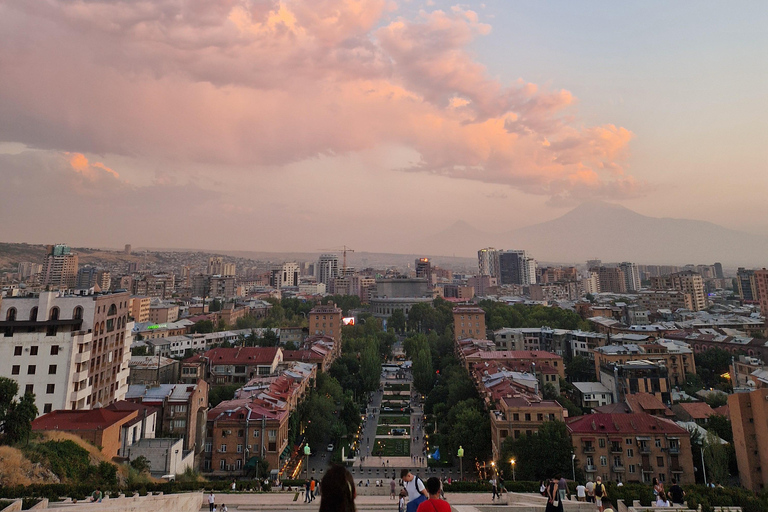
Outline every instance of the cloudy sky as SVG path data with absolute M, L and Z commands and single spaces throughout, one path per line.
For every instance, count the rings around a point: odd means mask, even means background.
M 491 0 L 463 3 L 407 0 L 54 0 L 26 1 L 0 0 L 0 237 L 3 241 L 68 242 L 74 245 L 180 247 L 258 250 L 311 250 L 344 244 L 371 251 L 405 251 L 408 240 L 440 231 L 460 219 L 488 232 L 500 232 L 554 218 L 591 198 L 615 201 L 646 215 L 699 219 L 768 235 L 768 30 L 768 2 L 592 2 Z

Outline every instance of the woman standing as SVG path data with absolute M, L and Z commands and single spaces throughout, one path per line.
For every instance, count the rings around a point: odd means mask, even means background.
M 657 497 L 663 494 L 664 494 L 664 488 L 663 483 L 659 482 L 657 478 L 655 476 L 653 479 L 653 492 L 655 497 Z
M 559 487 L 557 479 L 552 479 L 547 486 L 546 491 L 547 503 L 545 512 L 563 512 L 563 504 L 560 498 Z

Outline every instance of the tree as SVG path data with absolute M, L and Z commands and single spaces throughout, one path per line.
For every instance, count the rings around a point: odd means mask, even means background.
M 464 447 L 466 460 L 486 460 L 491 454 L 490 437 L 490 419 L 479 399 L 469 399 L 457 403 L 451 407 L 439 429 L 445 442 L 445 446 L 441 446 L 441 452 L 455 454 L 459 446 Z
M 191 328 L 191 333 L 210 333 L 214 332 L 214 323 L 210 320 L 202 320 L 195 323 Z
M 218 298 L 214 298 L 210 305 L 209 306 L 209 311 L 212 312 L 217 312 L 221 310 L 222 308 L 222 303 Z
M 396 309 L 391 315 L 388 322 L 388 326 L 395 330 L 396 332 L 401 333 L 405 330 L 406 324 L 406 318 L 404 312 L 400 309 Z
M 728 479 L 729 473 L 729 456 L 726 446 L 721 443 L 717 435 L 713 432 L 709 431 L 706 436 L 704 442 L 704 458 L 709 480 L 715 482 L 722 482 Z
M 130 466 L 140 473 L 149 473 L 151 468 L 150 461 L 146 457 L 142 455 L 143 456 L 139 456 L 130 461 Z
M 131 355 L 134 356 L 143 356 L 148 355 L 147 352 L 147 346 L 145 345 L 143 346 L 136 347 L 131 349 Z
M 707 418 L 707 429 L 715 433 L 719 437 L 728 442 L 733 443 L 732 423 L 725 415 L 713 414 Z
M 501 454 L 501 460 L 507 461 L 513 458 L 524 463 L 517 464 L 517 479 L 522 480 L 534 480 L 539 481 L 559 474 L 566 475 L 571 473 L 571 460 L 572 448 L 566 424 L 559 421 L 545 421 L 533 435 L 523 435 L 516 439 L 511 436 L 506 439 L 502 445 Z
M 19 400 L 15 398 L 18 391 L 18 383 L 14 380 L 4 377 L 0 377 L 0 432 L 2 432 L 4 442 L 10 444 L 18 442 L 28 437 L 31 431 L 31 422 L 36 418 L 38 411 L 35 402 L 35 395 L 31 393 L 25 393 L 23 397 Z
M 360 379 L 362 383 L 362 392 L 370 392 L 378 389 L 381 372 L 381 359 L 379 354 L 378 343 L 374 345 L 370 342 L 361 353 L 360 372 Z
M 209 404 L 209 408 L 213 408 L 223 401 L 230 400 L 234 398 L 235 391 L 241 386 L 235 385 L 218 385 L 214 386 L 211 386 L 209 390 L 209 396 L 208 400 Z
M 717 348 L 712 348 L 695 354 L 694 358 L 697 369 L 697 373 L 700 377 L 703 383 L 703 387 L 707 388 L 714 387 L 721 388 L 730 386 L 729 381 L 721 376 L 728 373 L 732 355 L 731 353 L 723 349 Z
M 565 371 L 566 376 L 570 382 L 594 381 L 596 379 L 594 363 L 589 361 L 589 359 L 583 356 L 575 356 L 566 364 Z
M 430 392 L 434 383 L 435 375 L 431 359 L 431 354 L 429 350 L 425 348 L 421 348 L 415 355 L 413 359 L 413 382 L 415 387 L 420 393 L 425 394 Z

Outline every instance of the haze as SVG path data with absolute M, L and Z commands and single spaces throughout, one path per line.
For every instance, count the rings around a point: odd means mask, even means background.
M 83 1 L 49 0 L 45 2 L 0 2 L 0 240 L 99 246 L 195 247 L 204 249 L 308 251 L 344 244 L 368 251 L 407 252 L 460 219 L 487 233 L 502 233 L 559 217 L 583 201 L 610 200 L 647 216 L 697 219 L 760 235 L 768 234 L 764 195 L 768 187 L 768 65 L 768 5 L 764 2 L 644 2 L 637 4 L 594 2 L 462 2 L 369 0 Z

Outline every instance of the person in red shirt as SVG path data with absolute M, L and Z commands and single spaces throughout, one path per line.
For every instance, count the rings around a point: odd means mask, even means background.
M 435 477 L 430 477 L 425 484 L 426 489 L 429 495 L 429 499 L 421 503 L 416 512 L 451 512 L 451 506 L 447 501 L 440 499 L 441 487 L 441 482 L 439 478 Z

